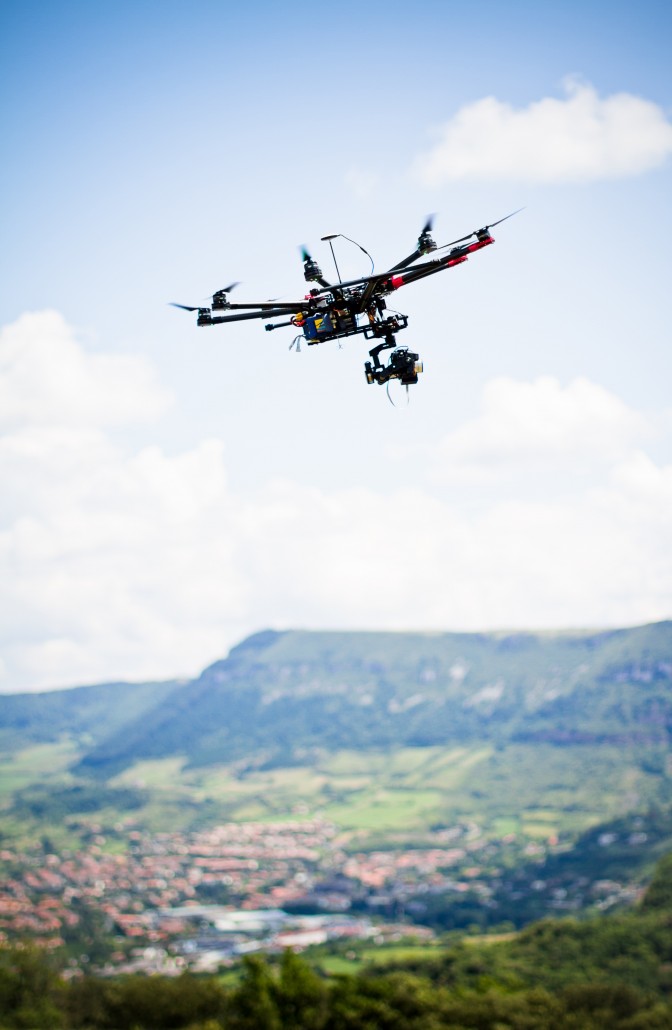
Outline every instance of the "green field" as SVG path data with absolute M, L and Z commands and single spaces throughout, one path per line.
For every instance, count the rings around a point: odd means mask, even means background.
M 242 770 L 238 763 L 191 768 L 180 756 L 140 761 L 109 781 L 108 799 L 94 815 L 74 810 L 49 819 L 49 795 L 84 783 L 95 792 L 95 781 L 81 780 L 68 771 L 79 755 L 74 743 L 63 741 L 0 754 L 0 801 L 4 839 L 36 837 L 44 833 L 60 840 L 92 822 L 108 826 L 137 824 L 151 831 L 194 829 L 224 821 L 263 821 L 271 823 L 291 819 L 318 817 L 333 822 L 344 835 L 364 846 L 369 842 L 417 840 L 430 829 L 475 822 L 487 837 L 515 834 L 533 840 L 577 833 L 625 812 L 665 800 L 668 778 L 644 769 L 636 754 L 620 748 L 527 744 L 405 748 L 367 751 L 319 751 L 309 765 Z M 31 818 L 37 796 L 41 818 Z
M 272 821 L 317 815 L 333 822 L 346 833 L 416 834 L 434 825 L 450 825 L 462 819 L 477 822 L 488 835 L 522 834 L 533 839 L 575 832 L 661 798 L 666 786 L 659 777 L 642 771 L 634 756 L 615 748 L 554 747 L 550 745 L 512 745 L 504 749 L 481 745 L 470 747 L 400 749 L 392 752 L 341 751 L 319 755 L 311 766 L 255 770 L 241 774 L 234 765 L 191 769 L 175 758 L 139 763 L 113 780 L 118 784 L 140 784 L 151 789 L 153 799 L 147 810 L 152 822 L 180 808 L 179 819 L 194 817 L 193 807 L 223 819 Z
M 17 751 L 0 752 L 0 803 L 15 791 L 27 786 L 44 777 L 62 776 L 79 755 L 76 747 L 70 740 L 61 742 L 31 746 Z
M 320 970 L 329 975 L 339 975 L 356 973 L 367 967 L 375 967 L 380 970 L 392 965 L 409 961 L 429 961 L 445 954 L 445 944 L 415 944 L 409 943 L 395 945 L 358 945 L 350 949 L 331 954 L 311 953 L 311 960 Z

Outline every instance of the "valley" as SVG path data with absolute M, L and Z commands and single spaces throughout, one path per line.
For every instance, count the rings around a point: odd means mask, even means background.
M 49 947 L 124 965 L 134 948 L 162 944 L 170 955 L 189 938 L 190 926 L 160 914 L 188 906 L 224 905 L 228 910 L 281 909 L 297 920 L 337 912 L 381 926 L 402 921 L 408 932 L 520 926 L 544 915 L 620 909 L 637 901 L 656 861 L 672 848 L 670 733 L 672 726 L 672 623 L 593 635 L 257 634 L 191 682 L 86 687 L 52 694 L 0 697 L 0 863 L 3 881 L 14 885 L 0 898 L 0 931 L 9 942 L 24 934 Z

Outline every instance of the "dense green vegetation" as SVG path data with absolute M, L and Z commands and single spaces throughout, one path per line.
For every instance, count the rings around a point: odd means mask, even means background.
M 36 784 L 17 793 L 9 815 L 22 819 L 30 818 L 38 820 L 46 819 L 60 821 L 71 815 L 96 813 L 108 807 L 112 807 L 120 812 L 135 811 L 148 801 L 146 792 L 128 787 L 118 788 L 84 782 L 50 788 L 41 786 Z
M 287 951 L 276 969 L 260 958 L 248 958 L 239 985 L 227 990 L 212 978 L 129 977 L 110 982 L 89 978 L 65 984 L 39 955 L 23 952 L 0 954 L 0 1001 L 3 1013 L 2 1028 L 81 1028 L 85 1030 L 220 1030 L 412 1030 L 470 1030 L 505 1030 L 511 1028 L 550 1030 L 606 1030 L 663 1030 L 672 1026 L 672 1005 L 624 982 L 570 983 L 556 990 L 482 979 L 476 986 L 435 984 L 425 976 L 406 971 L 369 973 L 326 980 L 306 962 Z
M 571 847 L 545 856 L 542 860 L 517 862 L 492 879 L 494 890 L 486 906 L 477 894 L 433 894 L 420 905 L 414 905 L 412 913 L 418 922 L 442 930 L 465 929 L 470 927 L 491 928 L 506 924 L 520 928 L 554 910 L 554 898 L 561 894 L 569 899 L 569 906 L 582 912 L 594 905 L 600 898 L 589 893 L 590 886 L 603 882 L 608 895 L 610 882 L 628 883 L 644 881 L 656 860 L 672 848 L 672 809 L 666 806 L 624 816 L 598 825 L 580 835 Z M 661 897 L 661 903 L 649 900 L 649 909 L 660 908 L 668 888 L 657 878 L 653 896 L 649 887 L 646 899 Z M 672 877 L 668 887 L 672 894 Z
M 370 967 L 357 974 L 325 977 L 319 967 L 288 951 L 274 963 L 262 957 L 247 957 L 239 980 L 226 988 L 217 978 L 183 975 L 176 978 L 131 976 L 104 980 L 90 976 L 65 981 L 50 959 L 30 949 L 0 951 L 0 1027 L 5 1028 L 81 1028 L 85 1030 L 220 1030 L 484 1030 L 606 1030 L 661 1030 L 672 1027 L 672 863 L 668 857 L 660 864 L 640 911 L 588 920 L 544 920 L 506 941 L 468 940 L 452 945 L 437 956 L 416 961 L 407 957 L 385 968 Z

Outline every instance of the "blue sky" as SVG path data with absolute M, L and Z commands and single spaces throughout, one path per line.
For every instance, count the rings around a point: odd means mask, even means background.
M 671 222 L 672 78 L 669 67 L 672 15 L 665 3 L 385 2 L 321 8 L 308 3 L 17 3 L 3 5 L 0 62 L 4 156 L 0 172 L 4 245 L 0 254 L 0 460 L 5 488 L 0 518 L 0 690 L 33 689 L 101 680 L 195 673 L 247 633 L 268 625 L 346 628 L 480 629 L 621 625 L 672 616 L 672 432 L 669 300 Z M 396 294 L 393 303 L 411 319 L 403 342 L 420 352 L 426 370 L 407 407 L 392 408 L 381 389 L 365 384 L 361 340 L 289 353 L 290 332 L 265 333 L 258 322 L 203 330 L 166 302 L 194 303 L 235 279 L 240 300 L 303 296 L 301 243 L 329 268 L 323 234 L 340 231 L 365 245 L 380 268 L 410 252 L 428 212 L 436 212 L 436 240 L 446 242 L 524 205 L 525 211 L 495 231 L 497 243 L 462 266 Z M 345 275 L 365 274 L 370 266 L 359 250 L 340 241 L 337 258 Z

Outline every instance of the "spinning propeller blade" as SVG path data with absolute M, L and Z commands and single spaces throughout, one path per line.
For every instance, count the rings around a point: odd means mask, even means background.
M 519 208 L 514 211 L 495 222 L 485 227 L 486 230 L 488 230 L 493 227 L 494 227 L 524 210 L 524 207 Z
M 443 245 L 438 249 L 446 249 L 455 246 L 472 238 L 475 234 L 475 231 L 465 236 L 455 240 L 445 245 Z
M 439 248 L 440 249 L 446 249 L 457 245 L 468 240 L 482 232 L 489 232 L 490 229 L 498 225 L 512 217 L 524 209 L 525 208 L 520 208 L 498 220 L 485 226 L 481 229 L 475 230 L 467 235 L 453 241 Z
M 177 304 L 173 301 L 170 301 L 170 306 L 174 308 L 180 308 L 184 311 L 200 311 L 204 308 L 207 308 L 208 304 L 204 301 L 203 304 L 195 304 L 193 307 L 188 304 Z M 233 282 L 229 285 L 224 287 L 224 289 L 216 289 L 209 302 L 211 304 L 215 297 L 230 293 L 230 291 L 241 284 L 238 282 Z
M 229 292 L 234 289 L 240 283 L 234 282 L 229 285 L 215 292 L 212 296 L 211 302 L 213 310 L 217 310 L 219 311 L 228 309 L 230 305 L 228 298 Z

